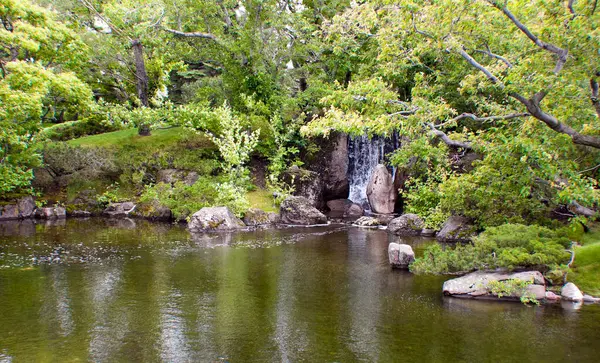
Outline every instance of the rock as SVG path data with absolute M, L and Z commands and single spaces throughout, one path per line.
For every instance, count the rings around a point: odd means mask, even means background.
M 187 185 L 192 185 L 198 180 L 199 176 L 197 172 L 184 170 L 174 169 L 164 169 L 158 171 L 157 176 L 157 182 L 161 182 L 169 184 L 173 184 L 180 181 Z
M 391 175 L 385 166 L 379 163 L 375 168 L 368 183 L 366 193 L 372 211 L 376 213 L 389 214 L 393 213 L 398 191 L 395 189 L 393 180 Z
M 516 279 L 529 282 L 526 288 L 526 292 L 533 295 L 538 300 L 544 299 L 546 295 L 545 286 L 545 281 L 543 275 L 537 271 L 530 271 L 513 273 L 476 271 L 467 275 L 444 282 L 443 287 L 443 293 L 450 296 L 474 298 L 498 298 L 489 291 L 489 283 L 492 281 L 504 281 Z M 518 292 L 514 294 L 506 297 L 514 299 L 519 298 L 522 293 Z
M 332 200 L 327 202 L 327 206 L 330 210 L 330 216 L 336 217 L 341 216 L 345 218 L 356 218 L 360 217 L 365 213 L 362 207 L 348 199 L 338 199 L 336 200 Z
M 267 213 L 269 220 L 271 224 L 275 224 L 280 223 L 281 217 L 280 219 L 280 215 L 274 212 L 271 212 Z
M 561 299 L 561 297 L 560 296 L 555 294 L 554 292 L 550 291 L 546 291 L 545 295 L 545 299 L 549 301 L 557 301 Z
M 121 203 L 111 203 L 102 213 L 107 216 L 112 217 L 126 217 L 135 210 L 136 206 L 133 202 L 123 202 Z
M 288 185 L 292 187 L 294 191 L 293 196 L 300 196 L 308 199 L 313 207 L 320 209 L 324 207 L 323 191 L 323 187 L 320 175 L 315 172 L 300 168 L 296 166 L 293 166 L 283 173 L 283 181 Z
M 69 216 L 78 218 L 82 218 L 91 217 L 92 215 L 92 213 L 86 210 L 73 210 L 73 211 L 69 213 Z
M 377 218 L 374 217 L 364 216 L 354 221 L 354 225 L 362 227 L 377 227 L 383 225 L 384 223 Z
M 583 302 L 588 303 L 600 303 L 600 298 L 597 298 L 586 294 L 584 295 L 583 296 Z
M 192 232 L 221 231 L 224 230 L 233 230 L 243 228 L 245 227 L 244 223 L 232 213 L 229 208 L 223 206 L 221 207 L 206 207 L 201 209 L 192 215 L 190 222 L 188 224 L 188 229 Z
M 583 301 L 583 295 L 579 289 L 576 285 L 570 282 L 569 282 L 562 287 L 561 292 L 561 296 L 563 300 L 575 302 L 579 302 Z
M 415 259 L 415 255 L 413 250 L 411 246 L 406 244 L 390 243 L 388 246 L 388 252 L 389 262 L 393 268 L 401 268 L 406 269 Z
M 66 218 L 66 212 L 65 208 L 61 207 L 45 207 L 43 208 L 38 208 L 35 213 L 35 217 L 39 219 L 48 219 L 46 220 L 55 219 L 62 219 Z
M 343 133 L 333 132 L 327 137 L 319 137 L 315 139 L 315 144 L 318 145 L 320 150 L 316 153 L 309 155 L 304 155 L 303 161 L 305 162 L 304 166 L 309 170 L 317 172 L 321 176 L 323 200 L 326 201 L 338 199 L 348 198 L 349 194 L 349 189 L 348 168 L 349 164 L 348 145 L 348 135 Z
M 281 203 L 280 210 L 281 222 L 285 224 L 307 225 L 322 224 L 326 224 L 327 220 L 326 216 L 316 209 L 308 199 L 304 197 L 293 196 L 287 198 Z
M 436 232 L 434 229 L 425 228 L 421 231 L 421 235 L 427 237 L 431 237 L 435 236 Z
M 16 200 L 13 202 L 0 207 L 0 220 L 6 220 L 23 219 L 32 217 L 34 213 L 36 207 L 35 202 L 32 196 L 26 196 Z
M 418 215 L 414 214 L 405 214 L 397 218 L 393 219 L 389 222 L 387 230 L 391 233 L 400 236 L 415 236 L 420 235 L 422 230 L 424 226 L 424 222 Z
M 244 215 L 243 219 L 242 219 L 246 226 L 254 226 L 272 224 L 272 217 L 266 212 L 260 209 L 256 208 L 250 208 Z
M 460 216 L 450 216 L 446 221 L 439 232 L 436 234 L 436 239 L 441 242 L 469 242 L 471 238 L 475 236 L 476 232 L 476 228 L 472 223 L 470 219 Z

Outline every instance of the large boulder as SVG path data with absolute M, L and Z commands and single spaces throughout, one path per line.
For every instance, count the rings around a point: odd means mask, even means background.
M 420 235 L 425 225 L 422 219 L 418 215 L 414 214 L 405 214 L 397 218 L 393 219 L 389 222 L 387 230 L 391 233 L 400 236 L 415 236 Z
M 385 224 L 384 222 L 377 218 L 368 216 L 364 216 L 354 221 L 354 226 L 365 227 L 378 227 Z
M 23 219 L 32 217 L 36 208 L 35 202 L 32 196 L 25 196 L 4 205 L 0 205 L 0 220 L 6 220 Z
M 384 165 L 378 164 L 374 169 L 367 187 L 366 193 L 371 210 L 376 213 L 386 214 L 390 214 L 394 212 L 395 203 L 397 198 L 397 193 L 392 176 Z
M 407 269 L 411 263 L 415 261 L 415 255 L 413 250 L 411 246 L 406 244 L 390 243 L 388 246 L 388 252 L 389 262 L 393 268 L 400 268 Z
M 348 199 L 337 199 L 326 202 L 327 206 L 330 211 L 330 216 L 338 216 L 352 218 L 356 218 L 360 217 L 365 213 L 362 207 Z
M 323 186 L 321 178 L 319 174 L 315 172 L 300 168 L 296 166 L 293 166 L 283 173 L 283 181 L 288 185 L 292 187 L 294 191 L 293 195 L 304 197 L 309 200 L 312 206 L 320 209 L 324 207 L 323 190 Z
M 239 229 L 245 227 L 245 224 L 237 217 L 233 213 L 229 208 L 223 206 L 221 207 L 206 207 L 193 214 L 189 223 L 188 224 L 188 229 L 192 232 L 223 231 Z
M 582 293 L 576 285 L 570 282 L 569 282 L 562 287 L 561 291 L 561 295 L 562 299 L 568 301 L 579 302 L 583 301 L 584 297 Z
M 300 225 L 327 224 L 327 220 L 326 216 L 314 207 L 310 201 L 306 197 L 292 196 L 286 199 L 281 203 L 280 212 L 281 223 L 285 224 Z
M 319 137 L 314 140 L 314 143 L 319 146 L 319 151 L 315 153 L 306 154 L 302 156 L 302 160 L 305 162 L 304 166 L 308 169 L 316 172 L 320 175 L 322 183 L 322 192 L 324 201 L 348 198 L 349 194 L 349 187 L 348 168 L 349 164 L 348 145 L 348 135 L 343 133 L 333 132 L 326 137 Z
M 58 206 L 54 207 L 50 207 L 38 208 L 35 213 L 35 217 L 39 219 L 48 219 L 46 220 L 55 219 L 62 219 L 66 218 L 66 209 L 62 207 Z
M 136 206 L 133 202 L 123 202 L 119 203 L 111 203 L 104 209 L 103 214 L 109 217 L 114 218 L 119 218 L 126 217 L 132 213 L 135 210 Z
M 529 271 L 512 273 L 476 271 L 467 275 L 444 282 L 443 287 L 443 294 L 451 296 L 473 298 L 500 298 L 491 292 L 490 282 L 494 281 L 503 282 L 511 280 L 519 280 L 528 282 L 523 291 L 512 291 L 501 298 L 515 299 L 519 298 L 526 293 L 534 297 L 538 300 L 544 299 L 546 295 L 544 275 L 537 271 Z
M 469 242 L 476 234 L 476 229 L 471 220 L 465 217 L 459 216 L 450 216 L 446 221 L 439 232 L 436 234 L 436 239 L 441 242 Z

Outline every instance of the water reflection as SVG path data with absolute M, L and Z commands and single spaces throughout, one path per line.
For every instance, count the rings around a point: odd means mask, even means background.
M 0 275 L 0 362 L 84 360 L 98 362 L 126 361 L 153 362 L 217 361 L 220 357 L 231 362 L 365 361 L 370 362 L 409 361 L 570 361 L 593 362 L 597 356 L 595 345 L 600 336 L 600 306 L 559 306 L 527 307 L 517 303 L 484 302 L 443 297 L 440 290 L 445 277 L 412 275 L 408 272 L 391 270 L 387 261 L 387 244 L 400 239 L 383 231 L 337 226 L 313 228 L 264 230 L 231 234 L 191 235 L 182 227 L 136 221 L 133 230 L 130 223 L 90 219 L 86 221 L 67 220 L 63 226 L 27 223 L 0 224 Z M 30 256 L 48 256 L 58 251 L 62 261 L 30 266 L 26 262 Z M 424 239 L 401 239 L 419 254 L 433 241 Z M 69 256 L 87 257 L 79 262 Z

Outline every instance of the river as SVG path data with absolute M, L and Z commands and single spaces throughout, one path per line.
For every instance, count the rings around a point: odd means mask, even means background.
M 519 303 L 465 300 L 441 296 L 441 286 L 446 276 L 414 276 L 407 272 L 391 270 L 387 261 L 387 243 L 398 239 L 382 231 L 343 226 L 279 229 L 224 234 L 191 236 L 182 226 L 128 220 L 114 221 L 100 219 L 70 220 L 51 223 L 16 222 L 0 224 L 0 363 L 11 362 L 455 362 L 597 362 L 600 358 L 600 306 L 584 306 L 579 310 L 563 308 L 559 305 L 525 306 Z M 419 255 L 432 240 L 405 239 Z

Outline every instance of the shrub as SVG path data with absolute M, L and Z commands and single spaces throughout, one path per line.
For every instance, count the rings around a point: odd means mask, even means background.
M 84 119 L 76 121 L 70 121 L 54 125 L 43 129 L 38 135 L 39 138 L 55 141 L 65 141 L 85 136 L 99 134 L 118 130 L 122 128 L 121 124 L 116 124 L 106 119 L 99 115 L 95 115 Z
M 535 225 L 528 226 L 516 224 L 507 224 L 497 227 L 491 227 L 475 239 L 472 243 L 445 248 L 438 244 L 433 245 L 427 249 L 422 257 L 418 258 L 411 266 L 411 271 L 415 273 L 456 273 L 487 269 L 506 268 L 510 270 L 523 267 L 538 267 L 542 266 L 547 269 L 565 263 L 571 255 L 565 249 L 571 244 L 564 231 L 555 231 Z

